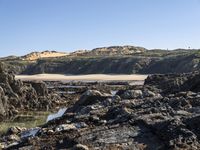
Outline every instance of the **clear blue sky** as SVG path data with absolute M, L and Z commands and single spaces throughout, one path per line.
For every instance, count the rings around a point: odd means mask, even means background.
M 186 48 L 190 46 L 192 48 L 200 48 L 200 0 L 0 0 L 0 56 L 12 55 L 20 55 L 28 53 L 32 51 L 52 50 L 65 51 L 70 51 L 78 49 L 90 49 L 103 46 L 124 45 L 133 45 L 142 46 L 148 48 L 167 48 L 172 49 L 181 47 Z

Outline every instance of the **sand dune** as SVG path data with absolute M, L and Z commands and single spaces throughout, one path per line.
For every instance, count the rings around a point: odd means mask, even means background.
M 125 80 L 134 81 L 144 81 L 142 80 L 146 79 L 147 75 L 138 75 L 134 74 L 130 75 L 114 75 L 98 74 L 80 75 L 70 75 L 52 74 L 39 74 L 35 75 L 16 75 L 16 79 L 27 80 L 36 80 L 53 81 L 71 81 L 75 80 L 80 81 L 127 81 Z
M 62 52 L 50 51 L 45 51 L 41 52 L 33 52 L 24 56 L 22 56 L 23 61 L 24 60 L 33 61 L 43 58 L 49 58 L 60 57 L 70 55 L 67 53 Z

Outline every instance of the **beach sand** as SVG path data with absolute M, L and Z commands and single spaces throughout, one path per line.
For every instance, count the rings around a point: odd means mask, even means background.
M 80 81 L 142 81 L 146 79 L 147 77 L 147 75 L 139 75 L 135 74 L 127 75 L 116 75 L 98 74 L 80 75 L 70 75 L 52 74 L 37 74 L 35 75 L 16 75 L 16 79 L 20 79 L 24 81 L 31 80 L 35 80 L 52 81 L 75 81 L 73 80 Z

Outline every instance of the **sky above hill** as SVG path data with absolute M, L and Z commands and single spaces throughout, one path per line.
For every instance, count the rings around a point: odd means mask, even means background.
M 130 45 L 141 46 L 152 49 L 153 48 L 173 49 L 178 48 L 200 48 L 200 0 L 0 0 L 0 56 L 15 55 L 22 55 L 34 51 L 51 50 L 66 51 L 71 51 L 79 49 L 90 49 L 103 46 L 124 45 Z

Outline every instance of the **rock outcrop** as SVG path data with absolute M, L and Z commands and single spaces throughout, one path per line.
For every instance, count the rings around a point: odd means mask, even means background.
M 38 82 L 34 81 L 28 82 L 23 82 L 19 80 L 15 80 L 14 74 L 7 71 L 3 63 L 0 63 L 0 121 L 4 120 L 3 119 L 11 117 L 17 114 L 18 111 L 31 110 L 45 110 L 53 107 L 52 101 L 60 97 L 53 96 L 53 94 L 49 93 L 46 84 L 43 82 Z
M 200 85 L 199 87 L 200 79 L 200 72 L 196 71 L 196 72 L 180 74 L 165 74 L 159 75 L 157 74 L 148 76 L 148 78 L 146 79 L 144 84 L 148 86 L 154 87 L 158 89 L 162 90 L 163 93 L 174 93 L 182 91 L 193 91 L 195 92 L 200 91 Z
M 7 108 L 7 97 L 6 97 L 3 89 L 2 88 L 1 86 L 0 89 L 0 121 L 3 120 L 6 115 L 8 109 Z

